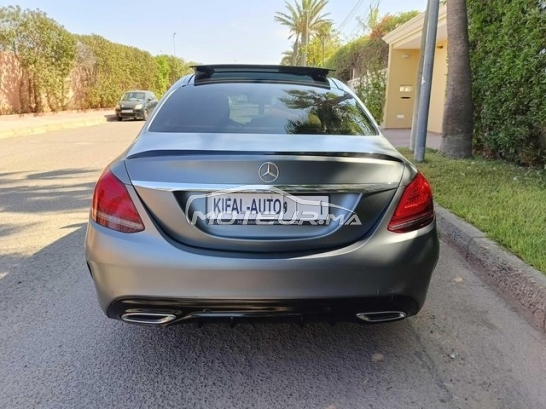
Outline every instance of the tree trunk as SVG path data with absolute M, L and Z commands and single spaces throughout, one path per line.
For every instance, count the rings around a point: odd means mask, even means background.
M 31 112 L 30 101 L 31 101 L 30 80 L 27 71 L 22 67 L 22 74 L 20 78 L 19 87 L 19 93 L 20 105 L 19 114 Z
M 302 38 L 302 50 L 303 48 L 301 59 L 301 66 L 307 66 L 307 57 L 308 33 L 303 33 Z
M 36 112 L 36 109 L 34 103 L 34 87 L 32 79 L 32 76 L 29 72 L 28 87 L 28 95 L 29 111 L 32 112 Z
M 29 75 L 29 87 L 31 90 L 34 102 L 34 110 L 33 108 L 34 113 L 43 113 L 43 107 L 41 89 L 39 80 L 37 80 L 34 72 Z
M 466 0 L 448 0 L 447 5 L 447 24 L 448 46 L 447 53 L 448 59 L 447 92 L 443 122 L 442 140 L 440 150 L 443 155 L 450 158 L 467 158 L 472 156 L 473 114 L 472 91 L 468 30 L 468 22 Z

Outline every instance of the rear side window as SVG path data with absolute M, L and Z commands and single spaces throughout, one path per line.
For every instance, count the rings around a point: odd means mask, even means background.
M 303 134 L 374 135 L 378 133 L 372 122 L 351 95 L 339 90 L 288 84 L 252 83 L 239 83 L 235 82 L 185 86 L 180 88 L 172 94 L 157 113 L 149 129 L 154 132 L 201 133 L 243 133 L 266 134 Z

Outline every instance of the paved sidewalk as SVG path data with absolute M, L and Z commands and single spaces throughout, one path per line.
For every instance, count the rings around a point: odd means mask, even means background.
M 0 139 L 26 135 L 39 134 L 58 130 L 82 127 L 96 125 L 115 119 L 112 109 L 103 109 L 99 110 L 90 110 L 85 112 L 77 111 L 67 111 L 55 113 L 48 113 L 40 115 L 29 114 L 19 115 L 4 115 L 0 116 Z
M 465 221 L 461 219 L 435 203 L 435 208 L 438 227 L 442 240 L 449 242 L 465 259 L 469 264 L 473 266 L 484 281 L 491 286 L 511 305 L 520 312 L 537 328 L 546 333 L 546 276 L 536 269 L 530 266 L 492 240 L 484 233 Z
M 411 131 L 410 129 L 382 129 L 383 134 L 396 148 L 403 147 L 409 147 L 409 142 Z M 439 149 L 441 141 L 441 135 L 437 133 L 429 132 L 428 131 L 427 136 L 426 147 L 434 149 Z

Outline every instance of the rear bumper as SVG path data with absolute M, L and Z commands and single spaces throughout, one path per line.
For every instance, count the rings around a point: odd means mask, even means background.
M 329 309 L 343 315 L 353 315 L 357 311 L 374 311 L 401 310 L 409 316 L 417 313 L 424 303 L 431 276 L 438 259 L 439 244 L 435 223 L 412 233 L 397 234 L 386 231 L 346 247 L 314 254 L 291 254 L 267 255 L 212 251 L 192 248 L 171 242 L 156 230 L 148 229 L 143 233 L 123 234 L 102 227 L 90 220 L 86 240 L 86 257 L 96 288 L 100 306 L 109 317 L 119 319 L 125 310 L 156 308 L 180 311 L 180 316 L 196 311 L 215 308 L 233 311 L 234 304 L 245 311 L 257 311 L 264 306 L 281 316 L 283 311 L 299 315 L 320 315 Z
M 168 325 L 188 323 L 202 324 L 211 322 L 236 324 L 246 322 L 264 322 L 287 321 L 295 322 L 300 324 L 319 321 L 332 323 L 339 322 L 372 323 L 398 320 L 417 313 L 418 307 L 412 299 L 401 297 L 383 297 L 361 298 L 283 300 L 205 300 L 185 299 L 135 298 L 128 297 L 115 300 L 108 308 L 107 315 L 112 318 L 134 323 L 157 325 Z M 358 314 L 367 316 L 358 319 Z M 373 315 L 379 312 L 383 315 Z

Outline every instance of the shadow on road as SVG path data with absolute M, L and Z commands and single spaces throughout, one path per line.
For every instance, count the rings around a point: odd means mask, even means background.
M 19 178 L 10 180 L 9 175 L 0 176 L 0 211 L 7 213 L 36 213 L 72 211 L 89 207 L 95 181 L 83 183 L 79 179 L 87 174 L 96 174 L 99 169 L 65 169 L 56 171 L 33 173 L 26 176 L 27 183 Z M 5 225 L 5 230 L 11 227 Z
M 18 237 L 19 242 L 24 240 L 25 234 L 34 235 L 40 230 L 42 221 L 47 221 L 50 215 L 61 215 L 65 213 L 72 214 L 79 211 L 86 210 L 90 207 L 92 194 L 96 181 L 82 182 L 82 178 L 97 174 L 97 169 L 64 169 L 54 171 L 30 173 L 23 177 L 9 173 L 0 174 L 0 237 L 4 239 L 10 236 Z M 70 220 L 74 223 L 73 215 Z
M 71 168 L 69 169 L 61 169 L 52 171 L 32 173 L 27 175 L 26 179 L 32 180 L 37 179 L 52 179 L 79 176 L 87 174 L 96 172 L 96 170 L 94 169 Z

